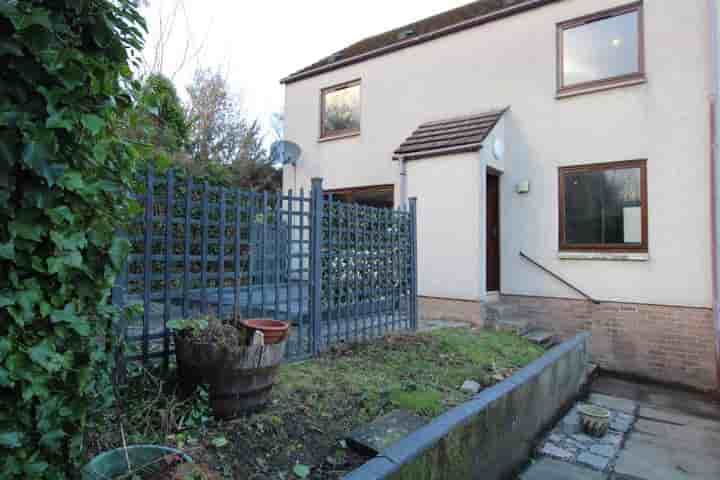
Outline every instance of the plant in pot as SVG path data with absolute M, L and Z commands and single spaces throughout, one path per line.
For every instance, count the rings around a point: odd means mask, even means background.
M 193 393 L 199 384 L 209 384 L 211 410 L 217 417 L 226 418 L 262 408 L 269 400 L 279 366 L 284 356 L 289 327 L 287 323 L 274 320 L 253 320 L 224 322 L 208 315 L 195 318 L 176 320 L 167 324 L 175 333 L 175 347 L 181 391 L 185 396 Z

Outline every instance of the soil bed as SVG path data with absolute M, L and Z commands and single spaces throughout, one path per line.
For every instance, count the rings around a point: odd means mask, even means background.
M 472 395 L 459 389 L 465 380 L 474 380 L 486 387 L 500 381 L 540 356 L 544 350 L 513 334 L 456 327 L 415 335 L 392 336 L 362 344 L 343 346 L 310 361 L 283 365 L 268 408 L 257 414 L 222 422 L 210 417 L 207 406 L 207 395 L 203 392 L 184 402 L 176 399 L 173 378 L 160 379 L 147 372 L 134 378 L 122 396 L 125 400 L 125 413 L 98 415 L 88 440 L 92 454 L 121 444 L 119 426 L 123 425 L 129 443 L 159 443 L 184 450 L 197 462 L 206 464 L 223 478 L 252 479 L 338 479 L 368 459 L 349 450 L 342 439 L 352 430 L 400 407 L 431 418 L 469 399 Z

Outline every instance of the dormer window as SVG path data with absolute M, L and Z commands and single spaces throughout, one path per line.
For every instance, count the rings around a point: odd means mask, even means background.
M 360 134 L 360 120 L 361 116 L 360 97 L 360 79 L 324 89 L 321 92 L 321 140 L 338 138 L 356 135 Z
M 558 48 L 558 97 L 641 83 L 645 81 L 642 9 L 642 3 L 640 2 L 568 21 L 559 24 L 557 36 Z

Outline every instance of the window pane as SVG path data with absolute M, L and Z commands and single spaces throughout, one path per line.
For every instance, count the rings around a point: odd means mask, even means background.
M 565 239 L 567 244 L 642 244 L 642 212 L 641 173 L 639 167 L 613 170 L 595 171 L 568 174 L 564 175 L 565 189 Z
M 323 131 L 325 135 L 347 131 L 355 131 L 360 129 L 360 85 L 358 84 L 338 90 L 325 93 L 324 98 Z
M 636 11 L 605 19 L 599 20 L 563 31 L 563 82 L 565 86 L 597 80 L 605 79 L 627 74 L 637 73 L 640 69 L 639 60 L 639 34 L 638 29 L 640 13 Z

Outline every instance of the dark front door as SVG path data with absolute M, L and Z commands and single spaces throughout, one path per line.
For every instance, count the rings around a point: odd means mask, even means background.
M 486 201 L 487 219 L 487 237 L 486 282 L 487 291 L 491 292 L 500 290 L 500 236 L 499 213 L 499 177 L 494 175 L 487 175 L 487 197 Z

